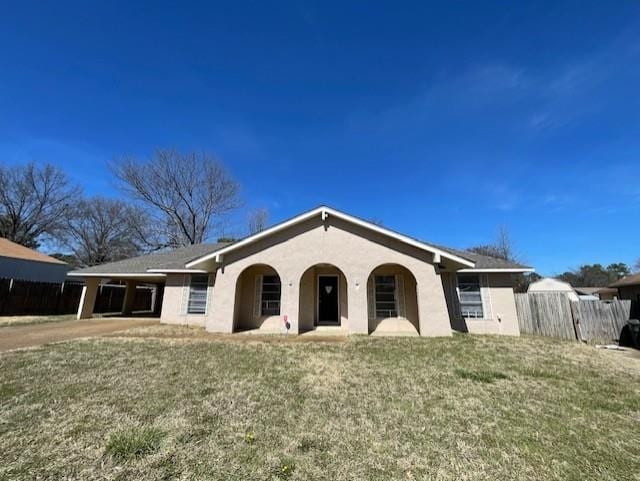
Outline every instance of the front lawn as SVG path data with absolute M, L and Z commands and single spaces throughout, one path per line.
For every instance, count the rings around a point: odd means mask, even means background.
M 453 339 L 385 338 L 360 337 L 309 342 L 277 336 L 263 340 L 249 336 L 211 337 L 194 330 L 160 326 L 138 330 L 139 336 L 77 341 L 0 354 L 0 479 L 98 479 L 343 480 L 428 479 L 451 480 L 501 479 L 570 480 L 636 480 L 640 469 L 640 359 L 570 343 L 538 338 L 506 338 L 457 335 Z

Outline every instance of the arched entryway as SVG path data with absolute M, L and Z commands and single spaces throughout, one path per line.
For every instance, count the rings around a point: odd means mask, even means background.
M 419 335 L 419 320 L 417 294 L 417 285 L 415 277 L 407 268 L 398 264 L 384 264 L 373 269 L 367 280 L 367 297 L 369 328 L 369 333 L 394 333 L 410 335 Z
M 234 331 L 241 331 L 257 329 L 264 331 L 271 331 L 278 332 L 282 330 L 283 322 L 281 316 L 281 279 L 277 271 L 271 266 L 264 264 L 256 264 L 244 269 L 237 279 L 235 295 L 234 316 Z
M 347 281 L 343 272 L 334 265 L 320 263 L 310 267 L 301 275 L 299 290 L 299 314 L 298 319 L 300 332 L 312 330 L 319 326 L 333 326 L 348 329 L 348 314 Z

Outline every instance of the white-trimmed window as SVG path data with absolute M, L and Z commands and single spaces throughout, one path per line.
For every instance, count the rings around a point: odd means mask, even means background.
M 461 316 L 464 318 L 483 318 L 484 314 L 481 290 L 481 283 L 479 275 L 465 275 L 457 275 L 457 287 Z
M 261 315 L 265 316 L 280 315 L 281 285 L 279 276 L 275 275 L 266 275 L 262 277 L 261 304 Z
M 376 318 L 398 317 L 398 307 L 396 295 L 396 277 L 393 275 L 383 275 L 385 276 L 375 275 L 375 312 Z
M 206 314 L 207 301 L 208 295 L 208 286 L 209 276 L 206 274 L 192 274 L 190 277 L 189 292 L 187 307 L 187 314 Z

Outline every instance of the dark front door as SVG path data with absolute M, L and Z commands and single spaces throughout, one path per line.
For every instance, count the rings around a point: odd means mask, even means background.
M 338 276 L 319 276 L 318 281 L 318 324 L 340 325 L 338 297 Z

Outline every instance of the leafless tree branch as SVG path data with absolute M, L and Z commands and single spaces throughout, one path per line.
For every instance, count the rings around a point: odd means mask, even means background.
M 79 187 L 72 185 L 64 172 L 49 164 L 39 166 L 32 162 L 26 165 L 9 168 L 0 166 L 0 235 L 20 244 L 33 248 L 37 247 L 40 241 L 45 238 L 57 238 L 72 207 L 81 194 Z
M 131 257 L 139 254 L 144 250 L 145 240 L 149 235 L 147 230 L 149 225 L 146 214 L 143 210 L 136 206 L 130 205 L 120 200 L 116 200 L 98 197 L 79 201 L 73 208 L 65 225 L 64 233 L 61 237 L 63 245 L 70 249 L 81 266 L 89 266 Z
M 156 227 L 158 247 L 169 246 L 174 247 L 200 243 L 208 239 L 214 227 L 214 223 L 239 205 L 239 185 L 216 158 L 204 152 L 182 153 L 172 150 L 159 150 L 147 161 L 140 161 L 131 157 L 125 157 L 110 164 L 111 170 L 118 179 L 124 191 L 143 206 Z
M 249 213 L 248 218 L 248 226 L 249 234 L 252 235 L 262 231 L 266 229 L 268 222 L 269 214 L 267 208 L 259 208 Z

